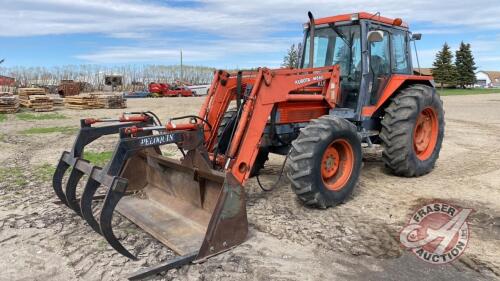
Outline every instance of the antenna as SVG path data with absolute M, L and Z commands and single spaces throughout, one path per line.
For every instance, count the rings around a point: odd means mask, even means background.
M 413 41 L 415 53 L 419 74 L 421 77 L 422 75 L 419 60 L 418 52 L 417 50 L 416 41 L 421 39 L 422 34 L 412 34 L 412 36 L 410 40 Z
M 414 45 L 415 53 L 418 67 L 419 71 L 419 75 L 422 76 L 420 65 L 419 60 L 417 49 L 416 44 L 416 40 L 413 41 Z

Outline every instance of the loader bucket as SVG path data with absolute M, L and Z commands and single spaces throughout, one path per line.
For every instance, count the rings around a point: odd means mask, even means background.
M 73 167 L 68 181 L 73 186 L 84 174 L 89 177 L 80 199 L 76 198 L 74 188 L 66 189 L 66 193 L 54 187 L 59 197 L 65 198 L 67 205 L 81 214 L 93 229 L 104 237 L 114 249 L 131 259 L 136 259 L 136 256 L 123 247 L 113 232 L 112 219 L 115 210 L 181 256 L 167 266 L 179 266 L 188 262 L 199 261 L 242 243 L 246 237 L 248 225 L 246 214 L 245 194 L 241 185 L 230 172 L 222 172 L 213 170 L 203 143 L 204 137 L 203 126 L 197 130 L 168 132 L 156 134 L 145 134 L 132 137 L 123 134 L 124 127 L 120 129 L 120 140 L 116 147 L 110 162 L 103 167 L 98 167 L 79 157 L 73 157 L 72 153 L 64 152 L 58 167 L 66 168 Z M 162 156 L 158 146 L 174 143 L 188 152 L 182 160 L 173 159 Z M 99 214 L 95 218 L 92 205 L 99 188 L 105 191 L 104 201 Z M 56 171 L 53 183 L 59 183 L 60 171 Z
M 122 178 L 128 178 L 128 190 L 137 191 L 129 196 L 122 196 L 120 192 L 112 192 L 107 195 L 100 218 L 101 229 L 105 237 L 112 228 L 107 229 L 111 224 L 111 216 L 106 213 L 111 211 L 115 205 L 117 211 L 171 249 L 182 256 L 198 252 L 197 259 L 210 256 L 239 244 L 245 240 L 247 229 L 247 223 L 244 193 L 242 188 L 232 175 L 197 167 L 190 158 L 193 154 L 188 154 L 182 162 L 151 153 L 143 157 L 139 157 L 129 164 L 122 174 Z M 142 172 L 139 178 L 134 172 L 138 170 Z M 113 237 L 107 241 L 113 244 Z

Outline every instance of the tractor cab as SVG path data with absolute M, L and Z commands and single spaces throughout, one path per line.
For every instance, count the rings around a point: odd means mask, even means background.
M 373 105 L 377 102 L 391 75 L 396 74 L 412 74 L 412 68 L 410 43 L 411 39 L 407 24 L 398 18 L 390 19 L 377 14 L 360 13 L 341 15 L 314 20 L 310 14 L 310 22 L 304 25 L 305 33 L 303 44 L 304 48 L 299 63 L 299 68 L 313 68 L 336 65 L 340 65 L 341 95 L 340 101 L 335 110 L 345 118 L 353 120 L 360 120 L 363 107 Z

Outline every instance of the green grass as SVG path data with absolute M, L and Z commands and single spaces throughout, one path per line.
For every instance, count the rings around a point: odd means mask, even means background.
M 85 150 L 83 159 L 87 160 L 94 164 L 95 165 L 103 167 L 111 158 L 113 153 L 112 151 L 98 152 L 86 151 Z
M 45 163 L 45 164 L 38 166 L 35 167 L 34 172 L 37 179 L 43 182 L 47 182 L 51 181 L 56 168 L 55 167 L 55 166 L 48 163 Z
M 442 90 L 438 88 L 437 90 L 440 95 L 442 96 L 463 95 L 468 95 L 485 94 L 500 93 L 500 89 L 485 89 L 481 88 L 467 89 L 444 89 Z
M 5 114 L 0 114 L 0 122 L 3 122 L 7 120 L 7 115 Z
M 39 120 L 53 120 L 64 119 L 68 118 L 64 115 L 57 113 L 33 114 L 35 113 L 22 112 L 24 113 L 20 113 L 16 114 L 16 118 L 20 120 L 26 121 Z
M 24 186 L 28 184 L 28 180 L 27 179 L 22 172 L 22 169 L 18 167 L 15 167 L 11 168 L 0 168 L 0 180 L 1 182 L 14 183 L 15 187 L 20 187 Z
M 54 133 L 73 134 L 77 132 L 79 128 L 75 127 L 68 126 L 64 127 L 36 127 L 28 129 L 25 130 L 20 133 L 24 134 L 41 134 Z

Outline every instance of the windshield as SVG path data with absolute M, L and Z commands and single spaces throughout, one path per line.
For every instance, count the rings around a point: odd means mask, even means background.
M 340 65 L 341 72 L 341 76 L 356 76 L 356 74 L 360 74 L 361 68 L 361 54 L 360 31 L 360 25 L 351 25 L 349 26 L 340 26 L 334 27 L 330 26 L 322 28 L 317 28 L 315 31 L 314 46 L 314 67 L 318 67 L 331 66 L 336 64 Z M 309 58 L 310 38 L 308 34 L 305 44 L 305 48 L 303 56 L 303 67 L 308 67 L 309 63 Z

